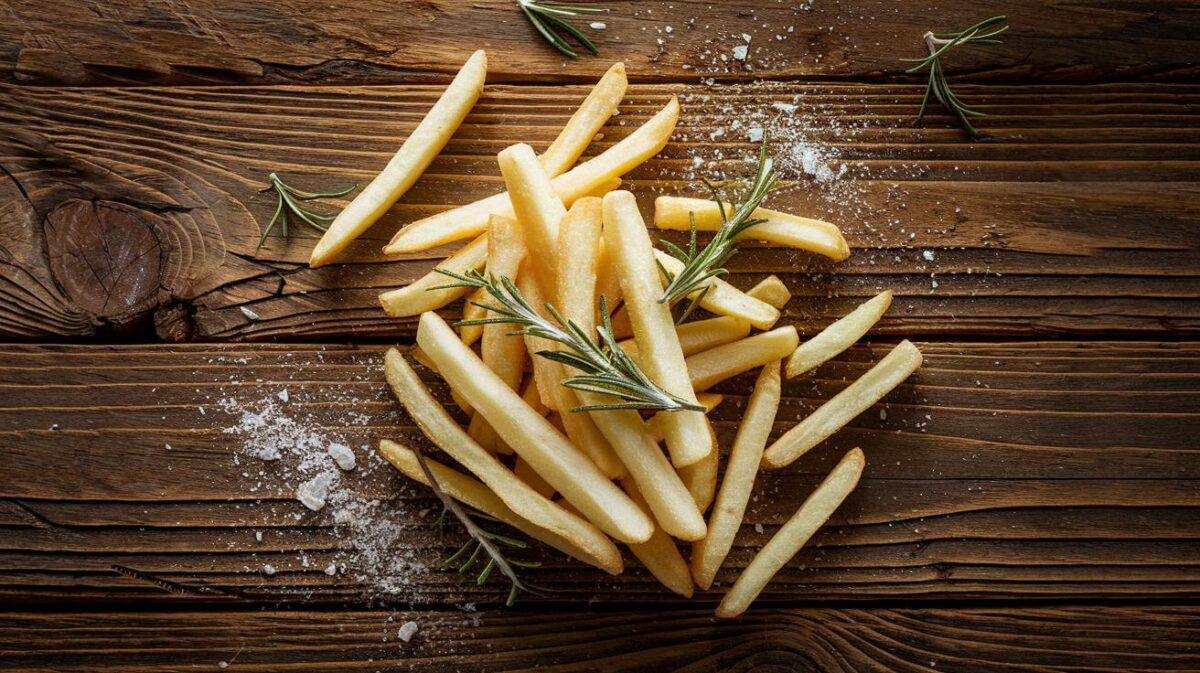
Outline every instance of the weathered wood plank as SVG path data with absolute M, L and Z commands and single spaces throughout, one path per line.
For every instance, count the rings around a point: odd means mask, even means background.
M 458 536 L 437 531 L 435 501 L 368 456 L 379 437 L 421 438 L 382 384 L 379 347 L 272 345 L 85 346 L 11 345 L 0 348 L 0 438 L 7 476 L 0 485 L 0 597 L 39 604 L 61 600 L 191 603 L 306 601 L 355 605 L 379 592 L 378 582 L 356 545 L 380 542 L 333 520 L 342 503 L 312 514 L 291 498 L 304 473 L 296 455 L 268 464 L 248 454 L 271 440 L 318 453 L 335 440 L 358 451 L 360 468 L 346 477 L 348 498 L 377 502 L 376 509 L 353 510 L 367 528 L 384 522 L 397 528 L 383 544 L 396 580 L 391 599 L 426 604 L 492 600 L 493 588 L 476 589 L 437 567 Z M 927 363 L 908 383 L 790 469 L 765 474 L 717 590 L 698 599 L 709 605 L 846 448 L 860 445 L 869 464 L 861 486 L 825 529 L 764 595 L 766 601 L 967 597 L 1020 599 L 1032 597 L 1200 596 L 1200 456 L 1194 431 L 1200 414 L 1200 344 L 1058 343 L 922 344 Z M 675 602 L 638 567 L 614 579 L 547 553 L 539 578 L 555 589 L 550 601 Z M 788 385 L 776 432 L 781 432 L 880 358 L 886 344 L 857 347 L 836 361 Z M 714 414 L 724 447 L 730 440 L 752 378 L 743 376 L 720 386 L 729 398 Z
M 647 209 L 658 193 L 698 193 L 698 179 L 713 167 L 730 169 L 751 152 L 743 120 L 774 130 L 790 189 L 773 197 L 773 206 L 831 220 L 843 228 L 857 253 L 836 268 L 805 254 L 751 247 L 732 261 L 733 282 L 744 285 L 778 272 L 797 294 L 786 315 L 809 332 L 886 286 L 897 291 L 897 302 L 879 329 L 888 334 L 965 335 L 1188 335 L 1200 332 L 1200 284 L 1195 231 L 1200 201 L 1197 118 L 1200 90 L 1192 85 L 1119 85 L 963 88 L 961 94 L 987 112 L 988 142 L 969 143 L 940 116 L 925 130 L 907 126 L 920 98 L 919 86 L 782 84 L 732 87 L 637 86 L 593 152 L 621 138 L 676 93 L 685 109 L 674 143 L 628 179 Z M 25 337 L 152 334 L 171 339 L 252 339 L 411 335 L 413 322 L 386 319 L 375 302 L 378 292 L 414 280 L 449 251 L 442 249 L 385 262 L 378 249 L 402 223 L 499 190 L 494 154 L 513 141 L 547 144 L 585 93 L 584 87 L 491 87 L 451 144 L 416 187 L 347 253 L 347 263 L 312 271 L 303 266 L 315 239 L 307 232 L 273 238 L 256 254 L 259 232 L 275 208 L 270 194 L 259 192 L 268 171 L 279 171 L 302 186 L 363 182 L 393 152 L 438 93 L 435 86 L 375 88 L 0 89 L 0 193 L 5 207 L 0 213 L 0 334 Z M 814 177 L 822 166 L 848 172 L 842 180 Z M 784 114 L 775 105 L 799 106 Z
M 511 0 L 440 0 L 397 6 L 381 2 L 295 2 L 271 6 L 216 0 L 158 3 L 109 2 L 100 8 L 82 3 L 47 4 L 23 0 L 8 3 L 0 31 L 0 79 L 41 84 L 112 84 L 244 82 L 391 83 L 444 78 L 477 48 L 488 48 L 490 81 L 576 81 L 600 74 L 609 59 L 624 59 L 641 79 L 678 81 L 706 77 L 741 79 L 780 77 L 874 77 L 897 74 L 908 66 L 899 59 L 922 55 L 921 36 L 928 30 L 961 30 L 998 11 L 1007 13 L 1013 26 L 1004 44 L 955 54 L 949 67 L 978 79 L 1047 79 L 1090 80 L 1119 77 L 1185 77 L 1196 72 L 1195 51 L 1200 19 L 1176 4 L 1157 0 L 1130 4 L 1011 0 L 989 10 L 963 0 L 938 0 L 912 12 L 878 0 L 833 3 L 739 2 L 718 7 L 700 0 L 657 0 L 617 3 L 602 17 L 606 30 L 587 30 L 588 18 L 579 24 L 598 42 L 602 57 L 569 61 L 542 42 Z M 750 35 L 746 60 L 735 59 L 733 48 L 746 42 Z
M 1033 608 L 897 609 L 758 609 L 733 622 L 715 622 L 706 611 L 636 612 L 566 612 L 488 611 L 479 613 L 359 611 L 353 612 L 236 612 L 6 613 L 0 616 L 0 665 L 12 670 L 152 673 L 185 669 L 251 671 L 363 671 L 419 669 L 423 671 L 724 671 L 781 670 L 817 673 L 952 671 L 966 673 L 1018 670 L 1043 673 L 1071 670 L 1141 672 L 1195 670 L 1200 664 L 1200 612 L 1193 607 L 1153 606 L 1073 606 Z M 419 628 L 408 643 L 397 639 L 398 627 L 411 619 Z

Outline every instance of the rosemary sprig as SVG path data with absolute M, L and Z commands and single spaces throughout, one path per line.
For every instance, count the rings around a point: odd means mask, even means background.
M 546 2 L 542 0 L 517 0 L 518 5 L 541 36 L 562 53 L 572 59 L 578 58 L 578 54 L 559 32 L 565 33 L 576 40 L 594 56 L 598 54 L 598 50 L 594 43 L 566 19 L 583 14 L 594 14 L 608 12 L 607 8 L 592 7 Z
M 698 248 L 694 218 L 687 250 L 667 241 L 660 241 L 667 252 L 684 263 L 684 268 L 674 275 L 659 263 L 660 271 L 670 280 L 658 302 L 671 304 L 690 294 L 709 279 L 729 273 L 723 266 L 736 252 L 735 238 L 747 229 L 764 221 L 751 217 L 768 193 L 778 184 L 778 177 L 773 170 L 773 159 L 768 152 L 768 140 L 763 138 L 754 180 L 744 194 L 724 194 L 718 186 L 706 182 L 713 193 L 723 223 L 703 250 Z M 707 287 L 694 297 L 680 319 L 691 313 L 707 291 Z M 731 204 L 737 204 L 727 216 L 726 208 Z
M 973 139 L 978 139 L 982 136 L 971 123 L 969 117 L 986 115 L 967 106 L 951 91 L 941 61 L 941 57 L 956 46 L 963 44 L 999 44 L 1003 42 L 996 37 L 1008 29 L 1008 25 L 998 25 L 1005 22 L 1006 16 L 1002 15 L 989 18 L 957 33 L 942 33 L 926 32 L 923 38 L 929 52 L 928 56 L 917 59 L 900 59 L 918 64 L 909 69 L 905 73 L 915 73 L 929 67 L 929 80 L 920 108 L 914 123 L 918 123 L 922 121 L 928 105 L 931 92 L 945 107 L 956 115 L 963 127 Z
M 455 567 L 460 574 L 468 574 L 485 553 L 488 559 L 476 576 L 476 584 L 481 587 L 497 569 L 511 583 L 506 602 L 507 607 L 514 605 L 520 592 L 524 592 L 536 595 L 544 595 L 547 589 L 522 578 L 517 569 L 527 569 L 539 567 L 539 563 L 510 559 L 503 553 L 503 548 L 525 549 L 529 546 L 523 540 L 485 530 L 478 525 L 461 505 L 443 491 L 429 467 L 422 451 L 417 447 L 413 447 L 414 454 L 433 491 L 448 512 L 453 514 L 465 528 L 471 538 L 451 556 L 444 561 L 445 565 Z
M 271 221 L 261 234 L 255 254 L 260 250 L 266 238 L 273 230 L 277 223 L 281 223 L 283 237 L 289 236 L 288 226 L 290 217 L 294 217 L 323 232 L 327 229 L 328 224 L 334 220 L 337 213 L 321 213 L 306 206 L 303 201 L 344 196 L 358 187 L 357 183 L 343 190 L 330 192 L 309 192 L 297 189 L 286 184 L 274 172 L 268 176 L 271 184 L 262 191 L 274 191 L 277 196 L 277 206 Z
M 572 351 L 540 350 L 537 355 L 568 365 L 585 373 L 563 381 L 562 385 L 575 389 L 615 396 L 621 403 L 583 405 L 572 409 L 573 412 L 612 409 L 643 409 L 665 411 L 693 410 L 704 411 L 703 407 L 670 394 L 649 378 L 629 355 L 619 347 L 613 334 L 605 297 L 600 298 L 601 326 L 596 327 L 602 341 L 598 342 L 573 321 L 566 321 L 548 301 L 544 306 L 554 320 L 543 317 L 528 301 L 508 277 L 486 278 L 477 271 L 460 274 L 442 269 L 435 270 L 457 281 L 442 287 L 463 287 L 482 288 L 499 305 L 471 302 L 497 315 L 492 317 L 460 321 L 459 325 L 513 324 L 523 327 L 511 335 L 530 335 L 562 344 Z

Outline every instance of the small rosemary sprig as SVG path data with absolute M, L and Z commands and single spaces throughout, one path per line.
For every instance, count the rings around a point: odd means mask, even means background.
M 607 8 L 592 7 L 546 2 L 542 0 L 517 0 L 518 5 L 541 36 L 563 54 L 573 59 L 578 58 L 578 52 L 558 33 L 561 31 L 574 38 L 594 56 L 598 54 L 598 50 L 594 43 L 566 19 L 583 14 L 594 14 L 608 12 Z
M 928 32 L 922 36 L 930 55 L 916 59 L 900 59 L 918 64 L 909 69 L 905 73 L 915 73 L 929 67 L 929 80 L 920 108 L 914 123 L 918 123 L 922 121 L 928 105 L 931 92 L 945 107 L 956 115 L 963 127 L 974 140 L 981 137 L 976 128 L 970 123 L 969 117 L 986 115 L 967 106 L 951 91 L 941 61 L 941 57 L 956 46 L 963 44 L 999 44 L 1003 42 L 996 37 L 1008 29 L 1008 25 L 998 25 L 1005 22 L 1007 16 L 1002 15 L 989 18 L 957 33 L 940 33 Z
M 568 365 L 585 373 L 565 380 L 561 385 L 580 390 L 610 395 L 622 400 L 618 403 L 583 405 L 572 409 L 573 412 L 612 409 L 642 409 L 664 411 L 703 411 L 704 407 L 686 401 L 667 392 L 647 376 L 633 359 L 619 346 L 613 334 L 605 297 L 600 298 L 602 325 L 596 328 L 602 341 L 598 342 L 573 321 L 566 321 L 549 302 L 544 305 L 554 320 L 543 317 L 528 301 L 508 277 L 501 277 L 498 282 L 473 270 L 464 275 L 437 268 L 436 271 L 458 281 L 442 287 L 465 287 L 482 288 L 498 305 L 473 302 L 478 306 L 496 314 L 492 317 L 460 321 L 458 325 L 514 324 L 523 327 L 512 335 L 530 335 L 563 344 L 571 351 L 540 350 L 537 355 Z
M 687 250 L 665 240 L 660 242 L 667 252 L 684 263 L 684 268 L 674 275 L 659 263 L 660 270 L 669 282 L 658 302 L 670 304 L 684 298 L 710 279 L 729 272 L 722 266 L 736 253 L 735 238 L 747 229 L 764 221 L 751 217 L 768 193 L 777 186 L 778 178 L 773 169 L 773 159 L 768 152 L 768 140 L 764 137 L 761 147 L 754 180 L 744 194 L 724 194 L 718 186 L 707 183 L 718 206 L 722 224 L 708 244 L 698 250 L 693 214 L 693 224 Z M 694 296 L 679 321 L 686 317 L 697 305 L 707 291 L 706 288 Z M 727 215 L 727 207 L 733 211 Z
M 311 200 L 344 196 L 357 188 L 357 183 L 343 190 L 330 192 L 306 192 L 287 185 L 274 172 L 269 175 L 270 185 L 262 191 L 274 191 L 277 196 L 277 207 L 270 222 L 261 235 L 255 254 L 260 250 L 266 238 L 273 230 L 277 223 L 281 223 L 283 236 L 287 238 L 289 219 L 293 216 L 322 232 L 326 231 L 328 224 L 334 220 L 337 213 L 322 213 L 311 209 L 302 202 Z
M 523 540 L 485 530 L 479 526 L 461 505 L 443 491 L 429 467 L 422 451 L 417 447 L 412 447 L 414 454 L 433 491 L 443 505 L 465 528 L 470 538 L 458 551 L 444 561 L 445 565 L 455 567 L 460 574 L 468 574 L 485 553 L 489 559 L 476 576 L 476 586 L 483 586 L 496 569 L 511 583 L 506 603 L 508 607 L 514 605 L 520 592 L 524 592 L 536 595 L 545 595 L 545 588 L 523 579 L 517 569 L 529 569 L 539 567 L 540 563 L 515 560 L 505 556 L 502 547 L 524 549 L 529 546 Z

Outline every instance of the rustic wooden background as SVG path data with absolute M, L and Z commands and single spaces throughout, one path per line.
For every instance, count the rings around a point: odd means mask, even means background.
M 889 3 L 872 0 L 719 3 L 688 0 L 610 2 L 598 58 L 567 62 L 538 40 L 512 2 L 456 0 L 252 3 L 227 0 L 50 3 L 9 0 L 0 9 L 0 479 L 0 669 L 39 671 L 296 670 L 391 670 L 712 671 L 1155 671 L 1200 669 L 1200 432 L 1200 5 L 1174 2 L 1046 1 Z M 636 567 L 615 580 L 548 555 L 541 576 L 554 595 L 495 610 L 494 595 L 438 570 L 416 576 L 412 604 L 374 602 L 352 576 L 321 573 L 343 544 L 328 520 L 240 474 L 218 400 L 251 401 L 289 387 L 303 413 L 361 444 L 413 428 L 384 392 L 378 358 L 384 344 L 411 339 L 413 322 L 385 320 L 374 296 L 423 274 L 445 249 L 387 263 L 377 249 L 402 222 L 496 190 L 495 152 L 516 140 L 547 144 L 592 82 L 614 60 L 624 60 L 634 82 L 621 115 L 590 152 L 611 144 L 674 93 L 685 100 L 678 142 L 629 177 L 639 192 L 688 190 L 688 142 L 745 150 L 734 137 L 707 140 L 720 105 L 795 100 L 824 121 L 814 136 L 870 170 L 852 196 L 864 216 L 848 218 L 808 190 L 791 190 L 777 206 L 836 219 L 857 252 L 837 267 L 762 247 L 734 259 L 735 283 L 780 273 L 797 294 L 785 313 L 809 333 L 885 286 L 897 291 L 895 306 L 870 341 L 787 389 L 782 418 L 795 418 L 840 388 L 900 336 L 920 342 L 928 364 L 888 399 L 794 469 L 765 477 L 768 498 L 753 511 L 730 558 L 740 568 L 846 446 L 866 448 L 869 466 L 859 491 L 741 621 L 712 621 L 717 592 L 678 601 Z M 274 202 L 258 190 L 272 169 L 317 186 L 366 180 L 411 130 L 456 66 L 481 45 L 489 50 L 491 86 L 430 173 L 350 251 L 351 262 L 311 271 L 303 266 L 314 240 L 305 233 L 254 248 Z M 910 126 L 923 86 L 901 72 L 924 30 L 963 27 L 991 13 L 1007 13 L 1013 26 L 1004 45 L 955 55 L 959 95 L 986 111 L 986 142 L 970 143 L 938 107 L 923 129 Z M 393 499 L 406 533 L 395 553 L 436 560 L 453 544 L 418 513 L 433 501 L 380 469 L 359 488 Z M 720 387 L 733 400 L 716 413 L 727 436 L 750 381 L 744 376 Z M 755 35 L 748 68 L 713 60 L 743 33 Z M 396 626 L 412 618 L 421 628 L 411 644 L 396 643 Z M 714 89 L 707 81 L 775 83 Z

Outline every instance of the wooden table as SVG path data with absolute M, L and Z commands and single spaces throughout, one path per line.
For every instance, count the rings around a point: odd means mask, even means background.
M 1194 3 L 1012 0 L 994 4 L 1013 24 L 1004 45 L 963 51 L 951 60 L 958 94 L 984 111 L 985 142 L 970 142 L 937 106 L 923 129 L 910 126 L 923 89 L 897 59 L 917 54 L 924 30 L 962 28 L 987 15 L 968 1 L 936 0 L 926 12 L 889 2 L 614 2 L 598 40 L 603 57 L 567 62 L 538 40 L 510 1 L 244 3 L 227 0 L 50 3 L 15 0 L 0 13 L 0 448 L 0 669 L 23 670 L 420 670 L 1152 671 L 1200 670 L 1200 89 L 1196 84 L 1200 11 Z M 412 341 L 413 321 L 385 319 L 374 296 L 422 275 L 447 249 L 385 261 L 377 250 L 401 223 L 496 191 L 495 153 L 515 140 L 545 146 L 601 71 L 624 59 L 634 83 L 620 116 L 590 152 L 608 146 L 674 94 L 685 102 L 677 140 L 627 181 L 641 194 L 694 189 L 689 158 L 697 143 L 736 155 L 752 147 L 740 136 L 711 137 L 719 107 L 799 100 L 818 140 L 864 170 L 848 203 L 832 204 L 809 185 L 786 192 L 775 207 L 834 219 L 857 250 L 837 267 L 771 248 L 752 248 L 733 260 L 732 281 L 742 286 L 776 272 L 796 292 L 785 317 L 810 334 L 885 286 L 896 290 L 896 304 L 869 341 L 787 389 L 782 418 L 794 419 L 845 385 L 899 337 L 913 338 L 927 355 L 926 366 L 889 398 L 786 473 L 769 475 L 721 578 L 727 584 L 845 447 L 862 445 L 869 463 L 861 488 L 743 619 L 718 623 L 711 618 L 719 590 L 682 602 L 636 567 L 615 579 L 547 554 L 540 578 L 554 593 L 497 610 L 494 587 L 477 588 L 436 567 L 413 575 L 405 599 L 381 604 L 348 572 L 322 572 L 344 545 L 329 518 L 306 510 L 235 463 L 230 410 L 289 388 L 298 412 L 360 444 L 415 430 L 384 392 L 379 364 L 383 344 Z M 309 271 L 307 231 L 254 248 L 274 201 L 260 190 L 270 170 L 315 187 L 368 179 L 410 131 L 456 66 L 481 45 L 490 51 L 489 87 L 471 116 L 414 190 L 348 252 L 349 263 Z M 389 500 L 404 531 L 393 553 L 437 561 L 457 539 L 435 529 L 428 495 L 377 469 L 364 487 Z M 716 412 L 726 437 L 751 380 L 743 376 L 720 387 L 735 403 Z M 749 66 L 717 57 L 750 33 Z M 410 643 L 397 642 L 396 627 L 412 619 L 420 629 Z M 770 85 L 724 87 L 758 78 Z

